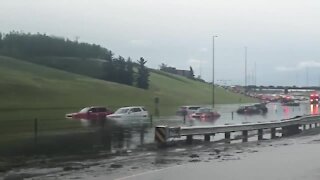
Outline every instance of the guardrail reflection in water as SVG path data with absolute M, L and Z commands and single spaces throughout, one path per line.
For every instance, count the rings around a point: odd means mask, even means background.
M 248 141 L 248 131 L 257 131 L 258 140 L 263 140 L 264 130 L 268 130 L 270 134 L 270 138 L 273 139 L 277 137 L 275 133 L 280 132 L 283 137 L 292 135 L 297 134 L 303 130 L 307 129 L 307 125 L 309 125 L 309 128 L 317 127 L 320 123 L 320 115 L 314 115 L 312 116 L 301 116 L 289 119 L 278 121 L 267 122 L 259 123 L 253 123 L 233 125 L 204 126 L 177 127 L 159 126 L 155 127 L 155 140 L 159 147 L 165 147 L 169 139 L 180 138 L 185 135 L 187 143 L 191 144 L 193 140 L 193 136 L 203 135 L 205 141 L 210 141 L 210 137 L 220 133 L 224 133 L 224 140 L 227 144 L 231 142 L 231 132 L 242 132 L 242 134 L 237 137 L 242 139 L 243 143 Z M 278 131 L 279 127 L 282 129 Z

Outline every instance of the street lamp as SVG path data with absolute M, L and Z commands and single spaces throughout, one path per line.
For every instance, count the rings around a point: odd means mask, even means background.
M 214 108 L 215 101 L 214 94 L 215 96 L 214 81 L 214 66 L 215 68 L 214 64 L 214 60 L 215 56 L 214 52 L 215 44 L 215 38 L 219 36 L 214 35 L 213 38 L 213 47 L 212 51 L 213 49 L 212 62 L 212 107 Z
M 246 95 L 248 90 L 247 88 L 248 84 L 247 83 L 247 47 L 245 47 L 245 56 L 244 54 L 245 58 L 244 56 L 245 60 L 245 82 L 244 89 Z

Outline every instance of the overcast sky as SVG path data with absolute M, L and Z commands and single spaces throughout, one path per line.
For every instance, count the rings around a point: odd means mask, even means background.
M 254 64 L 256 62 L 257 84 L 290 85 L 320 85 L 320 53 L 319 49 L 320 37 L 320 1 L 316 0 L 167 0 L 2 0 L 0 4 L 0 32 L 8 32 L 15 29 L 34 33 L 38 32 L 70 38 L 80 37 L 79 41 L 99 44 L 113 51 L 116 55 L 129 56 L 136 59 L 142 56 L 148 61 L 147 65 L 154 68 L 158 68 L 159 64 L 164 63 L 182 69 L 188 69 L 191 64 L 197 76 L 201 73 L 202 77 L 208 81 L 212 81 L 212 35 L 218 36 L 215 40 L 216 81 L 226 79 L 228 84 L 244 84 L 244 47 L 248 46 L 248 75 L 253 74 Z M 248 78 L 250 84 L 252 78 Z

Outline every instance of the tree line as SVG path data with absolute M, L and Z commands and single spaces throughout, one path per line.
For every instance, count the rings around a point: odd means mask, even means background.
M 126 59 L 121 56 L 115 58 L 113 52 L 99 45 L 80 42 L 62 38 L 39 33 L 35 34 L 12 31 L 11 33 L 5 34 L 0 33 L 0 54 L 13 57 L 17 57 L 22 59 L 27 58 L 46 56 L 69 57 L 77 57 L 84 60 L 87 58 L 94 58 L 103 60 L 102 66 L 103 72 L 103 76 L 101 79 L 137 87 L 145 89 L 148 89 L 149 85 L 149 70 L 145 65 L 147 61 L 142 58 L 135 62 L 132 61 L 130 57 Z
M 69 40 L 61 37 L 49 36 L 45 34 L 41 34 L 39 33 L 35 34 L 12 31 L 11 33 L 5 34 L 0 35 L 0 53 L 5 55 L 19 57 L 25 57 L 48 56 L 76 57 L 89 58 L 104 58 L 105 54 L 111 53 L 111 51 L 98 45 Z
M 139 88 L 148 89 L 149 85 L 149 71 L 147 67 L 145 65 L 147 61 L 143 58 L 141 57 L 136 63 L 132 61 L 130 57 L 126 59 L 121 56 L 117 58 L 113 58 L 112 54 L 109 54 L 109 57 L 106 58 L 104 63 L 103 65 L 104 71 L 103 79 L 109 81 L 116 82 L 132 86 L 133 85 L 139 87 Z M 137 69 L 137 72 L 134 71 L 134 69 Z

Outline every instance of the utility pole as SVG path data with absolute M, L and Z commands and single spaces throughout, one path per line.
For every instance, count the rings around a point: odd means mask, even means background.
M 200 60 L 199 62 L 199 66 L 200 78 L 202 78 L 202 61 Z
M 307 66 L 306 68 L 306 85 L 308 88 L 309 84 L 309 70 Z
M 245 93 L 247 93 L 247 47 L 245 47 Z
M 214 78 L 214 70 L 215 66 L 214 66 L 215 50 L 215 37 L 219 37 L 215 35 L 213 37 L 213 47 L 212 51 L 213 49 L 212 62 L 212 108 L 214 108 L 215 101 L 215 97 L 214 96 L 215 94 L 214 81 L 215 83 Z
M 257 74 L 256 61 L 254 64 L 254 85 L 257 86 Z

